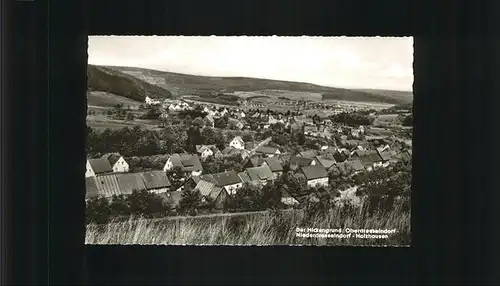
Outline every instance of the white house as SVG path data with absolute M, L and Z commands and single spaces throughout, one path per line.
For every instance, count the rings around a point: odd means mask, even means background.
M 165 172 L 175 167 L 179 167 L 183 172 L 192 176 L 198 176 L 202 174 L 203 168 L 199 159 L 198 155 L 184 154 L 174 154 L 169 157 L 163 169 Z
M 102 158 L 107 160 L 112 168 L 113 172 L 129 172 L 129 165 L 120 154 L 112 153 L 110 154 L 106 154 L 102 156 Z
M 328 174 L 327 170 L 322 166 L 318 164 L 318 165 L 303 167 L 301 169 L 302 174 L 304 175 L 307 181 L 307 185 L 311 187 L 328 186 L 329 181 Z
M 107 160 L 103 158 L 99 158 L 97 159 L 88 159 L 87 162 L 86 173 L 86 177 L 94 177 L 98 175 L 109 173 L 113 173 L 113 170 L 108 160 Z
M 216 149 L 215 145 L 196 145 L 196 149 L 198 154 L 199 154 L 202 159 L 205 159 L 211 156 L 213 156 L 216 151 Z
M 237 149 L 244 150 L 245 148 L 243 139 L 239 136 L 236 136 L 229 144 L 229 146 Z
M 146 104 L 151 105 L 157 105 L 162 103 L 158 100 L 153 99 L 148 96 L 146 96 L 145 101 Z

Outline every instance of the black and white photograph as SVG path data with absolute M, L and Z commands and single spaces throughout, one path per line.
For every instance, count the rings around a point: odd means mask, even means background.
M 88 36 L 87 94 L 86 189 L 86 244 L 196 245 L 270 246 L 274 245 L 357 246 L 376 246 L 407 247 L 411 245 L 411 200 L 413 113 L 413 37 L 405 37 L 160 36 Z

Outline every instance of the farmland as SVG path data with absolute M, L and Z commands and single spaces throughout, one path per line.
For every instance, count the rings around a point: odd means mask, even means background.
M 131 219 L 125 222 L 107 224 L 103 226 L 98 226 L 93 224 L 87 225 L 86 244 L 168 244 L 179 245 L 186 244 L 227 245 L 324 245 L 410 245 L 410 215 L 396 210 L 388 213 L 369 215 L 360 215 L 358 211 L 345 212 L 340 208 L 329 211 L 326 215 L 318 215 L 307 219 L 303 211 L 283 211 L 282 213 L 264 212 L 249 214 L 214 215 L 209 218 L 205 217 L 201 218 L 193 217 L 157 220 Z M 346 239 L 320 238 L 304 238 L 296 237 L 295 232 L 297 227 L 337 228 L 368 229 L 396 229 L 396 233 L 387 240 Z
M 121 104 L 126 107 L 129 106 L 132 108 L 140 108 L 138 107 L 144 103 L 139 101 L 138 101 L 106 92 L 92 91 L 93 92 L 88 92 L 87 97 L 87 104 L 90 106 L 113 107 L 115 107 L 117 104 Z

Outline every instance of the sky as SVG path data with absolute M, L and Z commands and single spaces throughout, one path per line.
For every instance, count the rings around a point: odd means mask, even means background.
M 208 76 L 222 76 L 251 77 L 280 80 L 304 82 L 333 87 L 365 89 L 383 89 L 411 91 L 413 82 L 413 37 L 278 37 L 246 37 L 206 36 L 202 37 L 186 36 L 89 36 L 88 51 L 88 63 L 96 65 L 126 66 L 137 67 L 180 73 Z

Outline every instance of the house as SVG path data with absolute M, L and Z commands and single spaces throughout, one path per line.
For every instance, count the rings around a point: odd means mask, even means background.
M 249 168 L 262 166 L 265 163 L 265 159 L 263 158 L 258 157 L 254 157 L 252 158 L 247 158 L 243 161 L 242 166 L 244 169 Z
M 257 154 L 264 155 L 270 158 L 274 157 L 276 155 L 280 155 L 281 153 L 278 148 L 273 147 L 269 146 L 259 146 L 255 151 Z
M 113 168 L 113 172 L 128 172 L 129 170 L 129 165 L 120 154 L 116 153 L 109 153 L 111 154 L 106 154 L 101 157 L 105 159 L 111 164 L 109 165 Z
M 348 174 L 354 175 L 364 171 L 365 169 L 363 165 L 359 159 L 354 159 L 352 160 L 348 160 L 340 163 L 336 163 L 329 168 L 329 171 L 331 171 L 335 168 L 338 173 L 345 175 L 349 175 Z
M 199 182 L 194 190 L 196 190 L 200 193 L 202 202 L 204 202 L 208 199 L 209 199 L 215 202 L 216 208 L 222 208 L 224 203 L 224 199 L 225 201 L 226 197 L 220 193 L 224 193 L 228 194 L 226 192 L 222 192 L 223 188 L 219 186 L 218 187 L 215 182 L 203 181 L 203 180 Z
M 209 157 L 214 155 L 217 151 L 217 149 L 215 145 L 196 145 L 196 150 L 199 155 L 200 155 L 201 159 L 205 159 Z
M 316 157 L 317 156 L 318 156 L 317 152 L 314 150 L 306 150 L 308 151 L 303 151 L 298 153 L 297 156 L 305 158 L 310 158 L 312 159 Z
M 221 151 L 221 152 L 224 157 L 233 156 L 241 155 L 243 151 L 243 149 L 240 149 L 232 147 L 226 147 L 226 148 Z
M 327 169 L 329 169 L 332 165 L 336 163 L 335 159 L 334 159 L 333 155 L 329 154 L 325 154 L 327 155 L 316 156 L 314 159 L 318 162 L 317 163 Z
M 306 158 L 295 156 L 291 156 L 289 161 L 290 167 L 291 170 L 295 170 L 300 168 L 308 166 L 312 166 L 316 165 L 317 161 L 311 158 Z
M 153 171 L 148 171 L 140 173 L 140 175 L 142 178 L 146 189 L 150 192 L 158 194 L 167 192 L 170 188 L 171 184 L 168 178 L 165 173 L 165 172 L 159 170 L 155 170 Z
M 85 176 L 88 177 L 94 177 L 98 175 L 114 172 L 108 160 L 104 158 L 100 158 L 98 159 L 88 159 L 87 161 L 86 168 L 86 172 Z
M 118 184 L 122 194 L 132 194 L 134 190 L 135 191 L 141 191 L 146 189 L 146 187 L 140 173 L 118 173 L 115 175 L 118 182 Z
M 94 177 L 98 192 L 99 196 L 105 197 L 108 198 L 113 196 L 114 195 L 118 195 L 125 194 L 127 193 L 122 193 L 116 174 L 112 173 L 110 174 L 106 174 Z
M 328 174 L 327 170 L 322 166 L 318 165 L 313 165 L 315 166 L 309 166 L 300 168 L 300 171 L 305 178 L 307 182 L 307 185 L 311 187 L 328 186 L 329 181 Z
M 357 150 L 351 157 L 359 159 L 364 166 L 368 171 L 370 171 L 374 168 L 383 166 L 383 160 L 380 156 L 377 151 L 370 150 L 368 151 L 363 151 Z
M 235 136 L 229 144 L 229 146 L 234 148 L 242 150 L 245 149 L 245 145 L 243 139 L 239 136 Z
M 268 184 L 266 183 L 275 179 L 275 177 L 269 166 L 265 165 L 265 166 L 256 167 L 248 168 L 247 167 L 246 172 L 252 181 L 261 181 L 263 185 Z
M 208 114 L 205 118 L 204 120 L 205 126 L 211 127 L 213 128 L 215 124 L 215 121 L 212 115 Z
M 229 172 L 225 172 L 200 176 L 200 181 L 207 181 L 212 183 L 219 187 L 223 188 L 228 194 L 236 194 L 237 189 L 241 188 L 243 183 L 241 179 L 236 172 L 232 171 L 227 171 Z
M 279 160 L 275 158 L 265 158 L 263 163 L 261 164 L 268 166 L 272 172 L 274 176 L 274 179 L 276 179 L 283 174 L 283 167 Z
M 317 126 L 310 125 L 306 125 L 305 127 L 304 125 L 304 133 L 305 135 L 314 136 L 318 134 L 319 130 Z
M 288 206 L 294 206 L 299 204 L 299 202 L 289 194 L 288 189 L 289 188 L 285 185 L 284 185 L 280 188 L 281 194 L 281 203 Z
M 198 155 L 186 154 L 174 154 L 169 157 L 163 169 L 165 172 L 174 168 L 175 167 L 179 167 L 184 173 L 188 173 L 193 176 L 198 176 L 202 173 L 203 169 L 200 161 Z
M 153 99 L 148 96 L 146 96 L 145 101 L 146 104 L 149 105 L 157 105 L 161 103 L 159 100 Z

